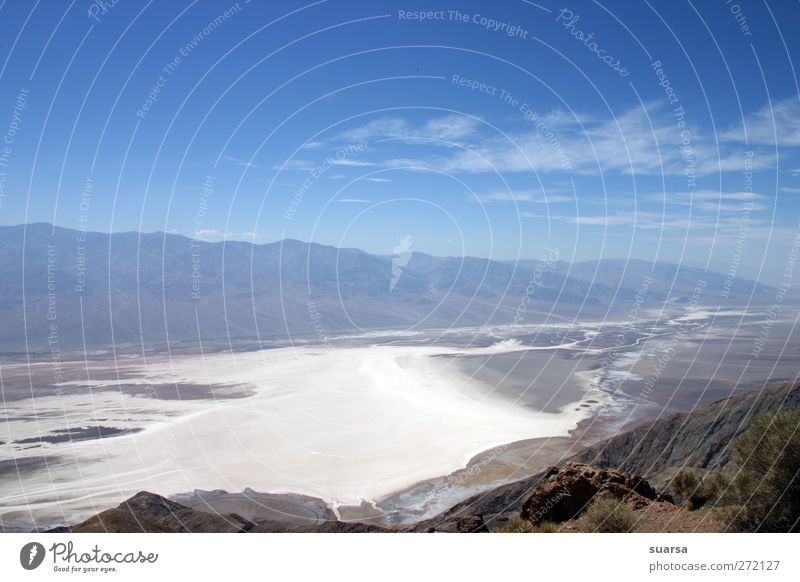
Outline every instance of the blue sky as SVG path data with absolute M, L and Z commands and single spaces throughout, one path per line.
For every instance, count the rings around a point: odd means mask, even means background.
M 165 230 L 208 240 L 239 239 L 267 242 L 289 237 L 389 254 L 405 234 L 413 237 L 412 249 L 438 255 L 473 255 L 504 259 L 541 257 L 548 246 L 566 260 L 624 257 L 685 262 L 780 281 L 800 217 L 800 97 L 794 66 L 800 57 L 793 27 L 800 19 L 797 2 L 525 2 L 193 2 L 37 2 L 6 0 L 0 6 L 0 133 L 11 140 L 0 163 L 0 224 L 42 221 L 100 231 Z

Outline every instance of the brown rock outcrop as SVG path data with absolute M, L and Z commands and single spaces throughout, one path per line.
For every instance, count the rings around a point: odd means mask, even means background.
M 470 514 L 471 515 L 460 516 L 449 519 L 435 520 L 431 520 L 400 528 L 396 531 L 434 533 L 488 533 L 489 531 L 485 523 L 482 515 Z
M 273 532 L 289 533 L 304 532 L 347 533 L 380 532 L 389 531 L 380 527 L 367 524 L 332 520 L 304 525 L 293 522 L 281 522 L 265 520 L 255 523 L 235 513 L 214 513 L 193 509 L 159 495 L 147 492 L 140 492 L 115 508 L 106 510 L 77 525 L 54 528 L 49 532 L 58 533 L 135 533 L 139 532 L 159 533 L 210 532 L 216 533 Z
M 521 507 L 521 517 L 533 523 L 546 521 L 559 522 L 567 521 L 579 515 L 597 494 L 604 492 L 624 501 L 634 509 L 639 509 L 648 505 L 654 501 L 672 503 L 671 496 L 656 491 L 644 478 L 619 470 L 600 468 L 589 465 L 570 463 L 560 469 L 554 467 L 548 470 L 543 479 L 524 500 Z

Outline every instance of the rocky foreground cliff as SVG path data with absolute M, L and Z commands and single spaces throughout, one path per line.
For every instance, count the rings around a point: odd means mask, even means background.
M 729 469 L 734 459 L 732 444 L 750 425 L 753 418 L 766 412 L 800 409 L 800 385 L 783 385 L 721 400 L 688 412 L 659 419 L 591 446 L 570 459 L 559 468 L 555 467 L 526 479 L 501 486 L 472 497 L 432 519 L 391 530 L 374 525 L 340 521 L 329 515 L 313 520 L 281 517 L 277 514 L 265 519 L 249 520 L 234 513 L 203 511 L 202 505 L 190 507 L 149 492 L 142 492 L 112 509 L 107 510 L 79 524 L 53 531 L 94 532 L 461 532 L 515 531 L 516 524 L 524 524 L 522 531 L 557 522 L 559 531 L 586 531 L 587 508 L 598 499 L 603 499 L 609 515 L 627 519 L 628 531 L 722 531 L 722 525 L 709 507 L 693 512 L 676 503 L 668 491 L 670 482 L 679 470 L 690 468 L 701 475 Z

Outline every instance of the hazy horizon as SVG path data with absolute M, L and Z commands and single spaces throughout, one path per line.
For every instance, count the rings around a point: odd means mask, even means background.
M 261 246 L 279 244 L 286 241 L 292 241 L 304 244 L 314 244 L 339 249 L 347 249 L 358 250 L 378 256 L 391 256 L 391 252 L 374 251 L 358 247 L 340 247 L 332 242 L 312 241 L 288 237 L 273 240 L 257 242 L 250 237 L 246 238 L 226 238 L 218 240 L 198 239 L 192 236 L 177 232 L 170 232 L 162 230 L 148 231 L 122 230 L 111 232 L 96 230 L 88 230 L 82 231 L 73 227 L 45 222 L 34 222 L 0 225 L 0 228 L 12 228 L 41 225 L 79 232 L 106 235 L 115 234 L 170 235 L 205 243 L 216 244 L 231 242 L 238 242 Z M 631 257 L 617 256 L 599 257 L 599 256 L 570 261 L 565 258 L 558 261 L 569 264 L 595 262 L 603 260 L 608 261 L 641 262 L 653 264 L 668 264 L 700 269 L 723 274 L 733 266 L 720 263 L 712 263 L 708 261 L 687 259 L 681 263 L 670 260 L 655 261 Z M 491 257 L 472 255 L 443 255 L 411 250 L 410 253 L 418 253 L 439 258 L 477 259 L 504 262 L 527 261 L 540 261 L 542 256 Z M 782 273 L 775 274 L 772 278 L 768 278 L 766 274 L 759 276 L 746 267 L 736 269 L 738 276 L 769 285 L 773 285 L 781 281 Z

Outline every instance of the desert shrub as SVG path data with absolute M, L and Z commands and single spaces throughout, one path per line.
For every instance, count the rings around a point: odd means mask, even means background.
M 636 516 L 633 510 L 621 501 L 608 494 L 601 494 L 590 504 L 578 520 L 578 524 L 581 531 L 586 532 L 609 533 L 618 533 L 631 531 L 636 522 Z
M 534 525 L 529 521 L 519 518 L 515 518 L 511 520 L 504 526 L 496 530 L 497 533 L 555 533 L 560 531 L 560 526 L 552 522 L 545 521 Z
M 512 519 L 505 525 L 496 530 L 497 533 L 532 533 L 534 528 L 532 524 L 528 521 L 517 517 Z
M 703 475 L 694 469 L 683 468 L 673 477 L 670 483 L 675 494 L 680 497 L 683 504 L 691 511 L 707 505 L 718 505 L 723 501 L 730 485 L 730 478 L 721 472 L 714 472 Z
M 756 417 L 746 431 L 733 442 L 734 460 L 739 469 L 731 484 L 733 505 L 723 512 L 730 529 L 735 531 L 754 532 L 799 532 L 800 512 L 800 408 L 789 411 L 768 412 Z
M 691 508 L 694 504 L 693 497 L 697 492 L 699 488 L 701 480 L 697 471 L 692 469 L 682 468 L 673 477 L 670 482 L 672 488 L 676 495 L 680 497 L 683 503 Z
M 701 484 L 701 493 L 705 500 L 705 505 L 719 505 L 727 502 L 730 493 L 731 485 L 731 479 L 727 474 L 719 472 L 714 472 L 705 476 Z

